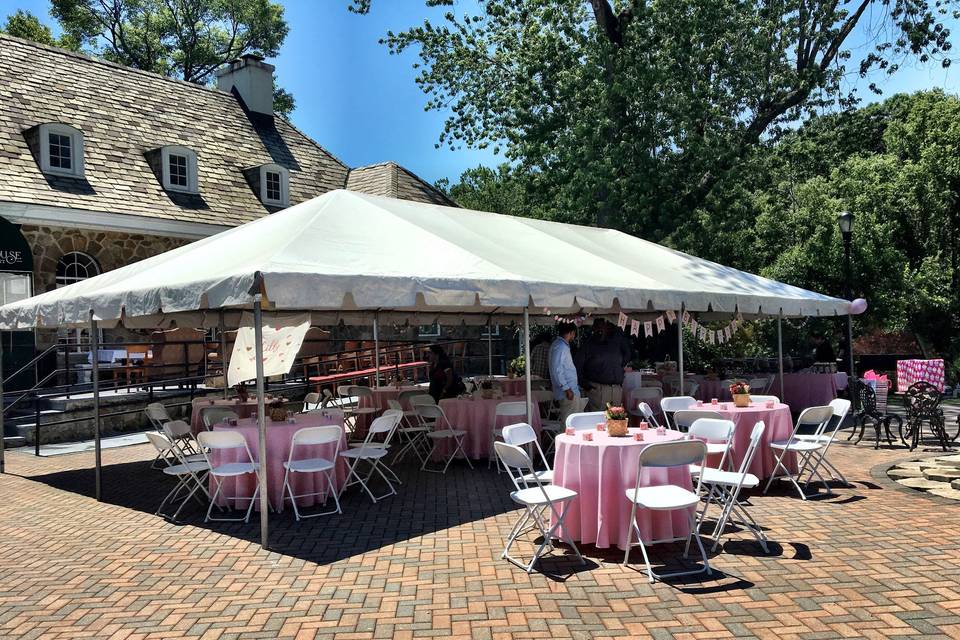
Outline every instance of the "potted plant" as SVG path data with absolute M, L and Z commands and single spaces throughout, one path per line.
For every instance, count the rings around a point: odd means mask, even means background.
M 286 420 L 288 416 L 285 400 L 282 398 L 278 398 L 269 404 L 268 414 L 271 420 L 275 422 L 282 422 Z
M 628 435 L 628 416 L 627 412 L 623 406 L 614 406 L 608 402 L 605 414 L 606 420 L 606 430 L 609 435 L 615 437 L 622 437 Z
M 525 376 L 525 357 L 522 355 L 512 359 L 508 365 L 508 377 L 513 378 L 521 377 Z
M 736 407 L 746 407 L 750 406 L 750 387 L 746 382 L 740 381 L 736 381 L 728 387 L 732 396 Z

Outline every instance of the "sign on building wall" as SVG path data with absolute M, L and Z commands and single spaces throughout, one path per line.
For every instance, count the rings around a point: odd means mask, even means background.
M 20 230 L 19 226 L 11 223 L 4 218 L 0 218 L 0 272 L 8 272 L 29 273 L 33 271 L 33 256 L 29 245 Z

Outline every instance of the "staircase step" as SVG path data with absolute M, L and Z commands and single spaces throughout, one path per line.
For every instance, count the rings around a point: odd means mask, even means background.
M 21 436 L 4 436 L 4 448 L 14 448 L 26 446 L 26 439 Z

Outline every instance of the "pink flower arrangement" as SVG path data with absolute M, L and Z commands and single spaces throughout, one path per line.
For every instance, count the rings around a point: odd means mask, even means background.
M 729 386 L 729 388 L 731 395 L 736 395 L 749 394 L 750 388 L 748 384 L 742 381 L 737 381 Z
M 606 418 L 610 420 L 624 420 L 628 419 L 628 414 L 623 406 L 616 406 L 608 404 L 606 411 Z

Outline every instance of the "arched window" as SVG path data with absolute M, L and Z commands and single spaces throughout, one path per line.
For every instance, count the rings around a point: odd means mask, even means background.
M 100 274 L 101 270 L 95 259 L 87 254 L 80 252 L 70 252 L 62 256 L 58 261 L 56 273 L 56 286 L 60 287 L 75 283 Z

